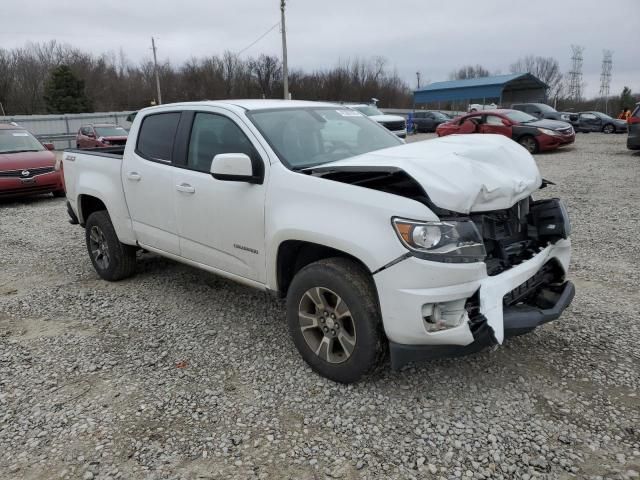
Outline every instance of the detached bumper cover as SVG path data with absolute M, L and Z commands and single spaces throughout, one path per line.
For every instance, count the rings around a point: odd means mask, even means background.
M 409 345 L 401 344 L 391 341 L 389 343 L 390 349 L 391 365 L 393 369 L 398 369 L 410 362 L 430 360 L 435 358 L 463 356 L 498 344 L 493 331 L 484 316 L 480 315 L 471 326 L 471 331 L 474 339 L 472 343 L 463 346 L 457 345 Z M 559 318 L 562 313 L 571 303 L 575 295 L 575 287 L 572 282 L 566 281 L 559 290 L 555 305 L 543 309 L 530 305 L 519 305 L 503 308 L 504 336 L 509 337 L 526 333 L 546 323 Z

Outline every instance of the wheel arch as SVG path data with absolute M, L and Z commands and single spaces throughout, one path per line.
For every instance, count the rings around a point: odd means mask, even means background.
M 350 259 L 360 266 L 364 271 L 370 274 L 372 273 L 363 261 L 351 254 L 342 250 L 321 244 L 302 240 L 285 240 L 278 245 L 276 261 L 276 291 L 278 295 L 282 297 L 286 296 L 289 287 L 296 273 L 306 266 L 321 259 L 336 257 Z
M 108 208 L 103 200 L 93 195 L 87 194 L 80 194 L 78 197 L 78 214 L 79 220 L 81 225 L 84 226 L 89 216 L 94 212 L 104 210 L 108 212 Z

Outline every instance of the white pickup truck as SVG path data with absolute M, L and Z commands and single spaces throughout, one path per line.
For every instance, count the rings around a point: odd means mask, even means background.
M 570 258 L 570 225 L 564 205 L 558 199 L 534 200 L 531 195 L 545 185 L 532 156 L 518 144 L 500 135 L 451 136 L 409 144 L 354 109 L 327 103 L 267 100 L 248 100 L 172 104 L 144 109 L 135 117 L 125 149 L 108 153 L 67 150 L 62 157 L 70 216 L 85 228 L 88 253 L 99 276 L 112 282 L 134 274 L 138 248 L 286 297 L 286 314 L 290 334 L 303 359 L 317 372 L 338 382 L 355 382 L 380 364 L 389 351 L 392 367 L 445 355 L 460 355 L 502 343 L 505 337 L 525 333 L 557 317 L 572 301 L 575 287 L 565 278 Z

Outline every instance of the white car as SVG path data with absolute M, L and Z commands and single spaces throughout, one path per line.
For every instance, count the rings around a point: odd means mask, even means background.
M 490 110 L 494 110 L 500 108 L 494 103 L 490 104 L 469 104 L 467 112 L 472 113 L 477 111 Z
M 497 134 L 453 136 L 408 144 L 359 113 L 342 105 L 300 101 L 246 100 L 171 104 L 143 109 L 135 118 L 126 145 L 120 154 L 65 150 L 63 162 L 70 216 L 84 227 L 88 254 L 99 276 L 114 282 L 135 273 L 137 249 L 142 249 L 286 298 L 287 327 L 301 356 L 318 373 L 339 382 L 353 382 L 375 369 L 389 349 L 392 367 L 445 355 L 459 355 L 502 343 L 507 336 L 522 334 L 558 317 L 573 299 L 574 287 L 566 278 L 570 257 L 570 222 L 560 200 L 536 200 L 531 196 L 545 185 L 532 156 L 510 139 Z
M 402 116 L 385 114 L 374 105 L 363 104 L 359 105 L 349 105 L 349 107 L 362 113 L 383 126 L 401 138 L 406 138 L 407 132 L 406 119 Z

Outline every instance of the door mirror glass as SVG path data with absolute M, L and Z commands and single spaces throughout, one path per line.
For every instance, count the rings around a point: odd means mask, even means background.
M 234 181 L 252 183 L 262 183 L 261 176 L 254 175 L 252 162 L 249 156 L 243 153 L 227 153 L 215 155 L 212 161 L 210 171 L 213 177 L 219 180 L 228 181 Z
M 46 142 L 42 144 L 47 150 L 52 151 L 56 148 L 55 147 L 53 143 L 49 142 Z
M 501 120 L 501 121 L 504 126 L 508 127 L 510 126 L 510 122 L 508 120 L 504 119 Z

